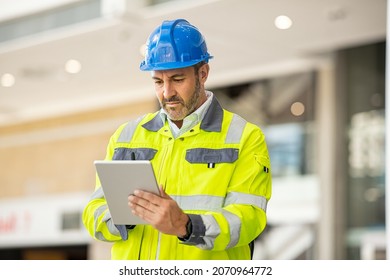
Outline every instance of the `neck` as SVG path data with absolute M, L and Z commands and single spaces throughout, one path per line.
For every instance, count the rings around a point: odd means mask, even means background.
M 179 120 L 175 121 L 171 121 L 180 129 L 181 128 L 183 124 L 183 120 Z
M 207 98 L 207 96 L 204 90 L 203 90 L 201 95 L 199 97 L 198 103 L 197 105 L 192 112 L 190 112 L 187 116 L 191 114 L 195 111 L 206 102 Z M 172 120 L 172 121 L 179 129 L 181 128 L 183 124 L 183 120 Z

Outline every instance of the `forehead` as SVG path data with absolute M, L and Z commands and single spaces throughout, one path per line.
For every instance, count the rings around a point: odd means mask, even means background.
M 186 76 L 194 73 L 193 67 L 188 67 L 184 68 L 175 69 L 165 70 L 157 70 L 151 71 L 151 76 L 154 78 L 168 77 L 179 76 Z

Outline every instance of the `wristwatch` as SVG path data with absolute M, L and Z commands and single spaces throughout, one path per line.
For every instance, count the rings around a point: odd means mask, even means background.
M 187 223 L 186 224 L 186 235 L 182 237 L 177 237 L 182 241 L 186 241 L 191 237 L 192 233 L 192 222 L 190 218 L 189 218 Z

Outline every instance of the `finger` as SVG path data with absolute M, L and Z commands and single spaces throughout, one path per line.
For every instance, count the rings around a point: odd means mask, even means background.
M 154 216 L 157 210 L 158 206 L 154 205 L 148 201 L 144 199 L 134 196 L 133 197 L 129 197 L 128 202 L 129 207 L 130 207 L 133 214 L 137 216 L 150 223 L 151 223 Z
M 146 209 L 141 206 L 137 205 L 133 205 L 131 212 L 135 215 L 148 222 L 150 222 L 150 218 L 149 218 L 151 214 L 150 214 L 151 212 L 150 211 Z
M 135 207 L 140 207 L 152 212 L 155 212 L 158 206 L 154 204 L 150 201 L 141 197 L 135 196 L 131 196 L 128 198 L 129 206 L 133 209 L 137 208 Z
M 134 196 L 141 198 L 145 200 L 149 201 L 154 204 L 157 205 L 160 203 L 160 196 L 157 195 L 152 193 L 140 190 L 135 190 L 134 192 Z

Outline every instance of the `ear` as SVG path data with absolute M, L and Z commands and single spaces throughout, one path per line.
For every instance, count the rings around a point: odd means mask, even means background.
M 209 65 L 207 62 L 206 64 L 202 65 L 199 70 L 199 77 L 203 83 L 206 82 L 207 78 L 208 78 L 209 70 L 210 70 Z

